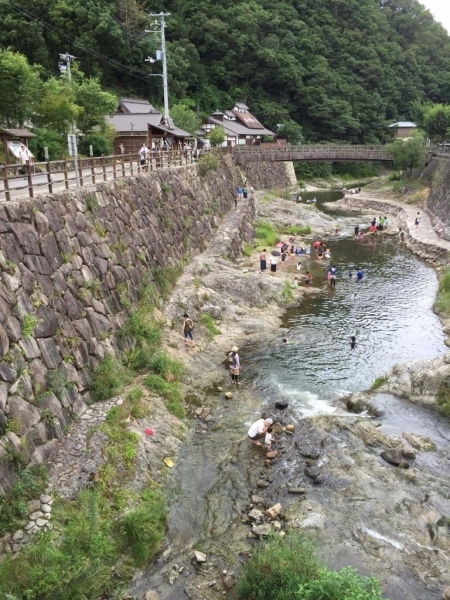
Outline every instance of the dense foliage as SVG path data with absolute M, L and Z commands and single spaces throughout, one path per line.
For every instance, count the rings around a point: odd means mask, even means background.
M 387 123 L 401 118 L 413 118 L 413 103 L 450 103 L 450 37 L 417 0 L 236 0 L 82 0 L 35 0 L 27 5 L 13 0 L 2 0 L 0 15 L 0 48 L 10 48 L 25 55 L 32 65 L 39 65 L 47 77 L 57 74 L 58 53 L 68 51 L 75 55 L 82 71 L 88 76 L 98 77 L 103 86 L 118 92 L 148 98 L 158 105 L 162 101 L 161 79 L 148 76 L 161 71 L 160 61 L 150 65 L 143 60 L 159 48 L 159 36 L 144 31 L 152 28 L 149 12 L 168 11 L 167 31 L 171 104 L 186 100 L 191 106 L 199 105 L 200 114 L 230 107 L 235 100 L 244 100 L 267 127 L 294 122 L 301 126 L 304 139 L 309 141 L 338 140 L 369 143 L 385 139 Z M 11 94 L 17 95 L 10 69 L 5 75 L 9 80 L 2 102 Z M 31 86 L 35 74 L 29 74 Z

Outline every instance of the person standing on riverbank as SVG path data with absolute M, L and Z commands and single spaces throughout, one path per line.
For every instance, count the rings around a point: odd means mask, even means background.
M 234 346 L 228 356 L 228 358 L 230 365 L 230 372 L 232 381 L 235 385 L 239 386 L 240 384 L 239 380 L 240 368 L 240 361 L 238 353 L 238 347 Z
M 193 338 L 193 334 L 194 324 L 192 320 L 187 313 L 184 313 L 183 320 L 183 326 L 182 330 L 184 335 L 185 340 L 185 344 L 188 348 L 190 344 L 194 348 L 195 344 Z
M 255 445 L 260 446 L 262 445 L 260 441 L 258 441 L 265 437 L 266 433 L 269 427 L 273 425 L 273 419 L 269 418 L 261 418 L 252 424 L 248 431 L 248 435 Z
M 419 226 L 420 216 L 420 212 L 417 212 L 415 218 L 415 227 L 417 228 Z
M 266 270 L 267 266 L 266 253 L 266 249 L 263 249 L 259 256 L 260 264 L 260 271 L 259 269 L 260 274 L 264 273 Z
M 356 240 L 358 239 L 359 231 L 359 225 L 356 225 L 354 228 L 354 236 Z
M 401 227 L 400 229 L 399 227 L 399 232 L 398 234 L 400 242 L 404 242 L 404 232 Z
M 278 258 L 277 256 L 271 255 L 270 260 L 271 273 L 276 273 L 277 268 Z

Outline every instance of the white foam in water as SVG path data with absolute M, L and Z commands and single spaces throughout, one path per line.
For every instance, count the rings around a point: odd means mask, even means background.
M 331 414 L 335 412 L 336 408 L 332 406 L 326 401 L 320 399 L 318 395 L 306 390 L 301 391 L 291 387 L 284 386 L 277 381 L 276 385 L 279 391 L 279 396 L 289 401 L 292 408 L 294 408 L 298 413 L 298 417 L 309 417 L 324 414 Z

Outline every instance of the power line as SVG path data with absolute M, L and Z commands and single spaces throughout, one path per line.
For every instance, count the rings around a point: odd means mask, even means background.
M 16 6 L 11 2 L 9 2 L 10 7 L 16 12 L 25 16 L 29 19 L 38 23 L 50 31 L 51 31 L 75 46 L 81 49 L 92 56 L 104 62 L 134 78 L 150 83 L 150 79 L 138 76 L 131 72 L 123 65 L 109 59 L 104 55 L 102 55 L 92 50 L 87 49 L 80 43 L 74 40 L 46 22 L 39 19 L 31 15 L 24 10 Z

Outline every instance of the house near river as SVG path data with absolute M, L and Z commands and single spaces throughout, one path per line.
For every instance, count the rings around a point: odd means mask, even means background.
M 182 150 L 187 142 L 193 142 L 193 135 L 177 127 L 171 118 L 166 120 L 161 112 L 156 109 L 146 100 L 127 98 L 121 98 L 115 114 L 106 119 L 113 126 L 117 133 L 114 142 L 114 154 L 133 154 L 137 155 L 144 142 L 150 149 L 154 144 L 159 149 Z
M 275 133 L 265 128 L 250 112 L 248 107 L 243 102 L 236 102 L 232 110 L 227 110 L 224 112 L 217 110 L 208 117 L 205 120 L 201 127 L 197 132 L 198 139 L 201 145 L 207 145 L 207 136 L 210 131 L 216 127 L 223 127 L 225 135 L 225 140 L 222 145 L 224 147 L 230 147 L 238 145 L 253 145 L 261 143 L 263 136 L 270 136 L 274 139 Z

